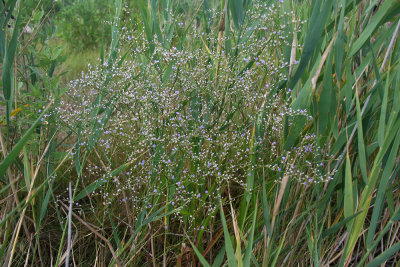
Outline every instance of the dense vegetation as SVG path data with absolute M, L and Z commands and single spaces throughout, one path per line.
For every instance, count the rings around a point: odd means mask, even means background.
M 0 264 L 6 266 L 109 266 L 380 266 L 399 266 L 400 258 L 400 152 L 400 40 L 400 2 L 392 0 L 308 0 L 300 1 L 278 0 L 227 0 L 223 1 L 163 0 L 108 1 L 104 0 L 26 1 L 8 0 L 0 7 L 0 51 L 2 78 L 0 141 L 2 154 L 0 166 Z

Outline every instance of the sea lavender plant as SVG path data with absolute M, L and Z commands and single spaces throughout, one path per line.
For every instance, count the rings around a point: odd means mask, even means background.
M 90 138 L 94 133 L 93 123 L 102 124 L 94 111 L 112 105 L 115 109 L 94 148 L 84 172 L 83 183 L 88 184 L 94 181 L 101 181 L 102 186 L 89 195 L 98 198 L 101 205 L 108 206 L 114 203 L 130 206 L 132 219 L 136 220 L 143 207 L 150 209 L 165 206 L 174 211 L 171 220 L 164 220 L 165 227 L 176 222 L 188 231 L 196 231 L 204 228 L 209 220 L 215 216 L 219 201 L 219 196 L 225 194 L 228 185 L 239 192 L 247 189 L 246 180 L 250 172 L 269 168 L 270 172 L 268 179 L 277 183 L 285 174 L 304 185 L 327 181 L 333 174 L 324 172 L 323 159 L 328 157 L 316 143 L 315 136 L 304 134 L 297 146 L 288 151 L 283 151 L 284 123 L 287 119 L 289 123 L 299 116 L 312 120 L 307 110 L 293 110 L 289 107 L 291 96 L 278 88 L 280 83 L 287 79 L 288 63 L 284 59 L 282 48 L 291 33 L 289 25 L 279 24 L 283 17 L 291 17 L 290 13 L 279 14 L 279 6 L 267 6 L 256 1 L 255 8 L 248 14 L 247 29 L 232 47 L 238 54 L 226 54 L 224 48 L 218 52 L 218 40 L 213 32 L 208 33 L 200 32 L 193 26 L 190 30 L 194 38 L 179 48 L 173 45 L 165 48 L 155 37 L 151 45 L 142 27 L 135 27 L 129 31 L 126 27 L 121 40 L 131 57 L 123 63 L 109 67 L 106 62 L 88 66 L 88 71 L 68 84 L 68 93 L 56 110 L 61 125 L 73 131 L 80 130 L 79 148 L 90 147 Z M 255 166 L 251 161 L 251 141 L 254 117 L 262 113 L 262 126 L 265 130 L 263 136 L 258 136 L 255 142 L 258 157 Z M 112 177 L 111 171 L 125 162 L 133 163 L 123 171 Z M 102 102 L 92 105 L 98 94 L 103 94 Z M 111 77 L 105 89 L 104 86 L 107 77 Z M 71 159 L 71 167 L 76 163 Z M 297 25 L 302 21 L 294 21 Z

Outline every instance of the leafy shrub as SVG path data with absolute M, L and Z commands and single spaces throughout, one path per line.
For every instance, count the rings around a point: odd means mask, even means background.
M 93 48 L 103 42 L 108 45 L 111 37 L 110 24 L 106 22 L 111 20 L 112 9 L 113 3 L 106 0 L 70 0 L 64 2 L 65 5 L 56 16 L 56 21 L 58 36 L 62 39 L 67 42 L 68 46 L 73 49 L 78 51 Z

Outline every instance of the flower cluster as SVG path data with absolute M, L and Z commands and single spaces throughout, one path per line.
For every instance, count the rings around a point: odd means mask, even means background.
M 202 219 L 215 215 L 219 195 L 225 190 L 227 184 L 244 189 L 249 170 L 256 171 L 265 167 L 275 172 L 274 179 L 278 180 L 286 174 L 296 178 L 302 183 L 311 183 L 325 180 L 318 147 L 313 136 L 304 136 L 296 148 L 286 152 L 282 150 L 285 118 L 289 118 L 289 127 L 294 117 L 301 116 L 310 118 L 306 111 L 290 109 L 287 94 L 278 91 L 279 82 L 287 79 L 288 63 L 284 59 L 282 46 L 290 45 L 287 39 L 301 22 L 292 20 L 292 13 L 278 14 L 279 7 L 272 6 L 267 8 L 256 1 L 254 10 L 248 13 L 248 29 L 230 49 L 239 52 L 229 54 L 224 46 L 221 51 L 209 49 L 219 45 L 216 33 L 205 34 L 193 26 L 193 39 L 180 49 L 174 46 L 166 47 L 154 40 L 151 45 L 143 32 L 125 31 L 122 38 L 133 54 L 120 65 L 109 66 L 105 63 L 92 66 L 78 79 L 70 82 L 67 95 L 56 110 L 61 124 L 77 134 L 78 147 L 92 149 L 84 174 L 84 184 L 101 179 L 104 185 L 92 194 L 101 196 L 104 206 L 116 202 L 128 204 L 135 212 L 158 205 L 166 205 L 176 211 L 174 216 L 181 220 L 193 221 L 195 227 L 200 227 Z M 254 119 L 261 113 L 263 118 L 260 124 L 264 130 L 263 136 L 253 136 Z M 131 162 L 128 167 L 114 176 L 110 175 L 114 169 L 126 162 Z M 252 162 L 253 140 L 257 151 L 258 160 L 256 165 Z M 284 25 L 276 25 L 283 17 L 291 21 Z M 100 131 L 100 135 L 93 145 L 93 138 Z M 196 210 L 197 217 L 187 210 Z

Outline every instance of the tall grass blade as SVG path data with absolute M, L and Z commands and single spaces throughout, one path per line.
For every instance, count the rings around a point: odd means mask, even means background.
M 225 49 L 227 55 L 231 55 L 232 52 L 231 49 L 232 51 L 231 30 L 230 26 L 231 22 L 231 17 L 230 12 L 225 12 L 225 26 L 224 24 Z M 228 6 L 228 1 L 227 4 Z
M 361 213 L 359 212 L 358 212 L 333 225 L 329 228 L 324 231 L 323 230 L 322 236 L 323 238 L 327 236 L 332 235 L 338 232 L 342 227 L 346 225 L 350 222 L 357 216 Z
M 344 47 L 345 42 L 344 23 L 344 17 L 346 4 L 346 0 L 341 0 L 343 1 L 337 1 L 338 5 L 340 8 L 340 16 L 338 24 L 338 34 L 335 43 L 335 60 L 336 76 L 338 81 L 341 81 L 342 77 L 342 63 L 345 51 L 345 45 Z
M 230 267 L 234 267 L 238 266 L 238 265 L 235 258 L 235 254 L 230 237 L 230 236 L 225 217 L 223 210 L 222 201 L 220 198 L 220 213 L 222 225 L 223 227 L 225 244 L 225 248 L 228 260 L 228 266 Z M 239 257 L 242 255 L 238 255 Z
M 257 215 L 258 206 L 256 201 L 256 204 L 254 208 L 254 212 L 252 225 L 250 231 L 250 236 L 248 242 L 248 246 L 246 247 L 246 251 L 243 263 L 243 266 L 246 267 L 250 266 L 250 262 L 251 256 L 253 252 L 253 244 L 255 228 Z
M 24 165 L 24 169 L 25 187 L 28 192 L 31 184 L 31 168 L 27 151 L 26 147 L 24 147 L 23 150 L 24 157 L 23 159 Z
M 386 82 L 384 89 L 383 100 L 382 100 L 380 116 L 379 122 L 378 133 L 378 141 L 381 146 L 383 145 L 383 139 L 384 141 L 386 123 L 387 113 L 388 100 L 389 88 L 389 81 L 390 81 L 389 77 L 387 77 Z M 388 74 L 389 75 L 390 73 L 390 69 L 389 67 Z
M 225 252 L 225 246 L 223 245 L 219 252 L 214 260 L 212 267 L 218 267 L 222 266 L 223 260 L 224 260 Z
M 353 215 L 354 211 L 353 210 L 354 203 L 353 205 L 353 185 L 351 169 L 351 165 L 350 158 L 348 153 L 347 151 L 346 160 L 345 176 L 344 195 L 344 214 L 345 218 L 348 218 Z M 352 223 L 350 222 L 348 224 L 347 222 L 347 227 L 350 231 Z
M 8 23 L 11 17 L 17 1 L 15 0 L 11 0 L 9 1 L 8 1 L 4 4 L 0 5 L 0 54 L 3 58 L 3 63 L 6 56 L 7 58 L 6 51 L 7 43 L 6 32 L 8 28 Z
M 289 88 L 294 88 L 301 76 L 305 70 L 318 44 L 325 25 L 327 20 L 329 16 L 328 13 L 331 9 L 333 1 L 316 0 L 313 8 L 309 24 L 309 28 L 306 34 L 304 46 L 299 65 L 293 77 L 289 83 Z M 322 10 L 320 9 L 322 5 Z
M 366 154 L 365 149 L 364 136 L 363 131 L 362 118 L 360 104 L 357 87 L 356 88 L 355 94 L 356 102 L 357 118 L 357 122 L 358 130 L 357 128 L 358 138 L 358 146 L 359 162 L 363 179 L 366 185 L 368 183 L 367 164 Z
M 392 246 L 388 249 L 383 252 L 378 256 L 366 265 L 366 267 L 376 267 L 380 266 L 389 259 L 400 250 L 400 242 L 398 242 Z
M 196 254 L 196 255 L 200 261 L 201 265 L 205 267 L 210 267 L 209 263 L 207 261 L 203 256 L 201 253 L 192 241 L 189 238 L 189 241 L 192 247 Z
M 267 230 L 267 234 L 271 237 L 272 230 L 271 229 L 270 220 L 269 207 L 266 192 L 265 180 L 263 178 L 263 186 L 262 190 L 263 190 L 262 196 L 263 212 L 264 223 Z
M 228 6 L 231 12 L 233 21 L 237 29 L 238 28 L 243 24 L 244 19 L 243 0 L 227 0 L 228 2 Z
M 6 118 L 7 126 L 9 126 L 9 122 L 13 99 L 14 87 L 14 71 L 13 64 L 14 66 L 15 55 L 17 48 L 18 32 L 18 28 L 15 26 L 12 36 L 11 40 L 9 44 L 6 48 L 4 53 L 5 53 L 3 60 L 2 72 L 3 90 L 3 94 L 6 101 Z M 18 24 L 19 20 L 19 15 L 16 23 Z

